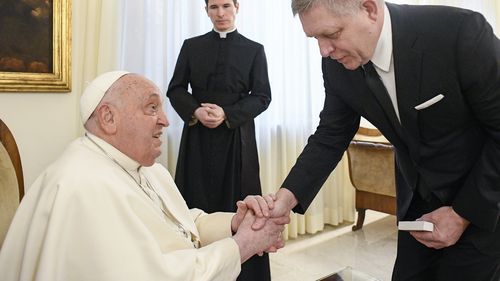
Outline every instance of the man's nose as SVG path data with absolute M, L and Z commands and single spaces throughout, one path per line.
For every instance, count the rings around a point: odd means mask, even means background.
M 326 57 L 330 56 L 331 53 L 334 52 L 335 48 L 331 42 L 329 42 L 329 40 L 322 39 L 318 39 L 317 38 L 320 51 L 320 53 L 322 57 Z
M 217 16 L 219 17 L 223 17 L 224 15 L 224 9 L 223 8 L 219 8 L 218 10 L 217 8 Z
M 159 112 L 158 117 L 158 121 L 157 123 L 163 127 L 167 127 L 169 126 L 169 122 L 167 117 L 164 111 L 163 110 Z

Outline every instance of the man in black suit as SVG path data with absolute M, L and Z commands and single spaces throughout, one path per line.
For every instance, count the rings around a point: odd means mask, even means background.
M 398 252 L 392 280 L 500 280 L 500 232 L 499 228 L 500 198 L 500 44 L 491 27 L 480 13 L 451 7 L 394 5 L 380 0 L 292 0 L 292 11 L 299 15 L 305 34 L 317 39 L 323 60 L 322 64 L 326 96 L 318 127 L 278 192 L 274 212 L 283 213 L 293 208 L 298 212 L 304 212 L 340 159 L 358 129 L 360 117 L 364 117 L 379 129 L 395 147 L 398 220 L 421 219 L 435 223 L 433 232 L 398 232 Z

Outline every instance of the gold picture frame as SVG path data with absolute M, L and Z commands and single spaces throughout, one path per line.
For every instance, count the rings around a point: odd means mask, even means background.
M 71 86 L 71 0 L 2 0 L 0 7 L 0 21 L 0 38 L 9 45 L 0 46 L 0 92 L 71 92 Z

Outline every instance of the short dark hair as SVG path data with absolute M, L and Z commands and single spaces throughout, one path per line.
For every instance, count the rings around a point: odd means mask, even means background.
M 234 5 L 236 5 L 238 1 L 239 0 L 233 0 Z M 206 5 L 208 5 L 208 1 L 210 0 L 205 0 Z

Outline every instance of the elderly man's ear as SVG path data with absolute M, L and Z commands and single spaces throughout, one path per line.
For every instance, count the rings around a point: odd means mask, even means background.
M 98 119 L 98 122 L 101 128 L 104 132 L 108 134 L 112 134 L 116 133 L 117 127 L 116 112 L 116 108 L 111 105 L 107 104 L 103 104 L 96 111 Z

